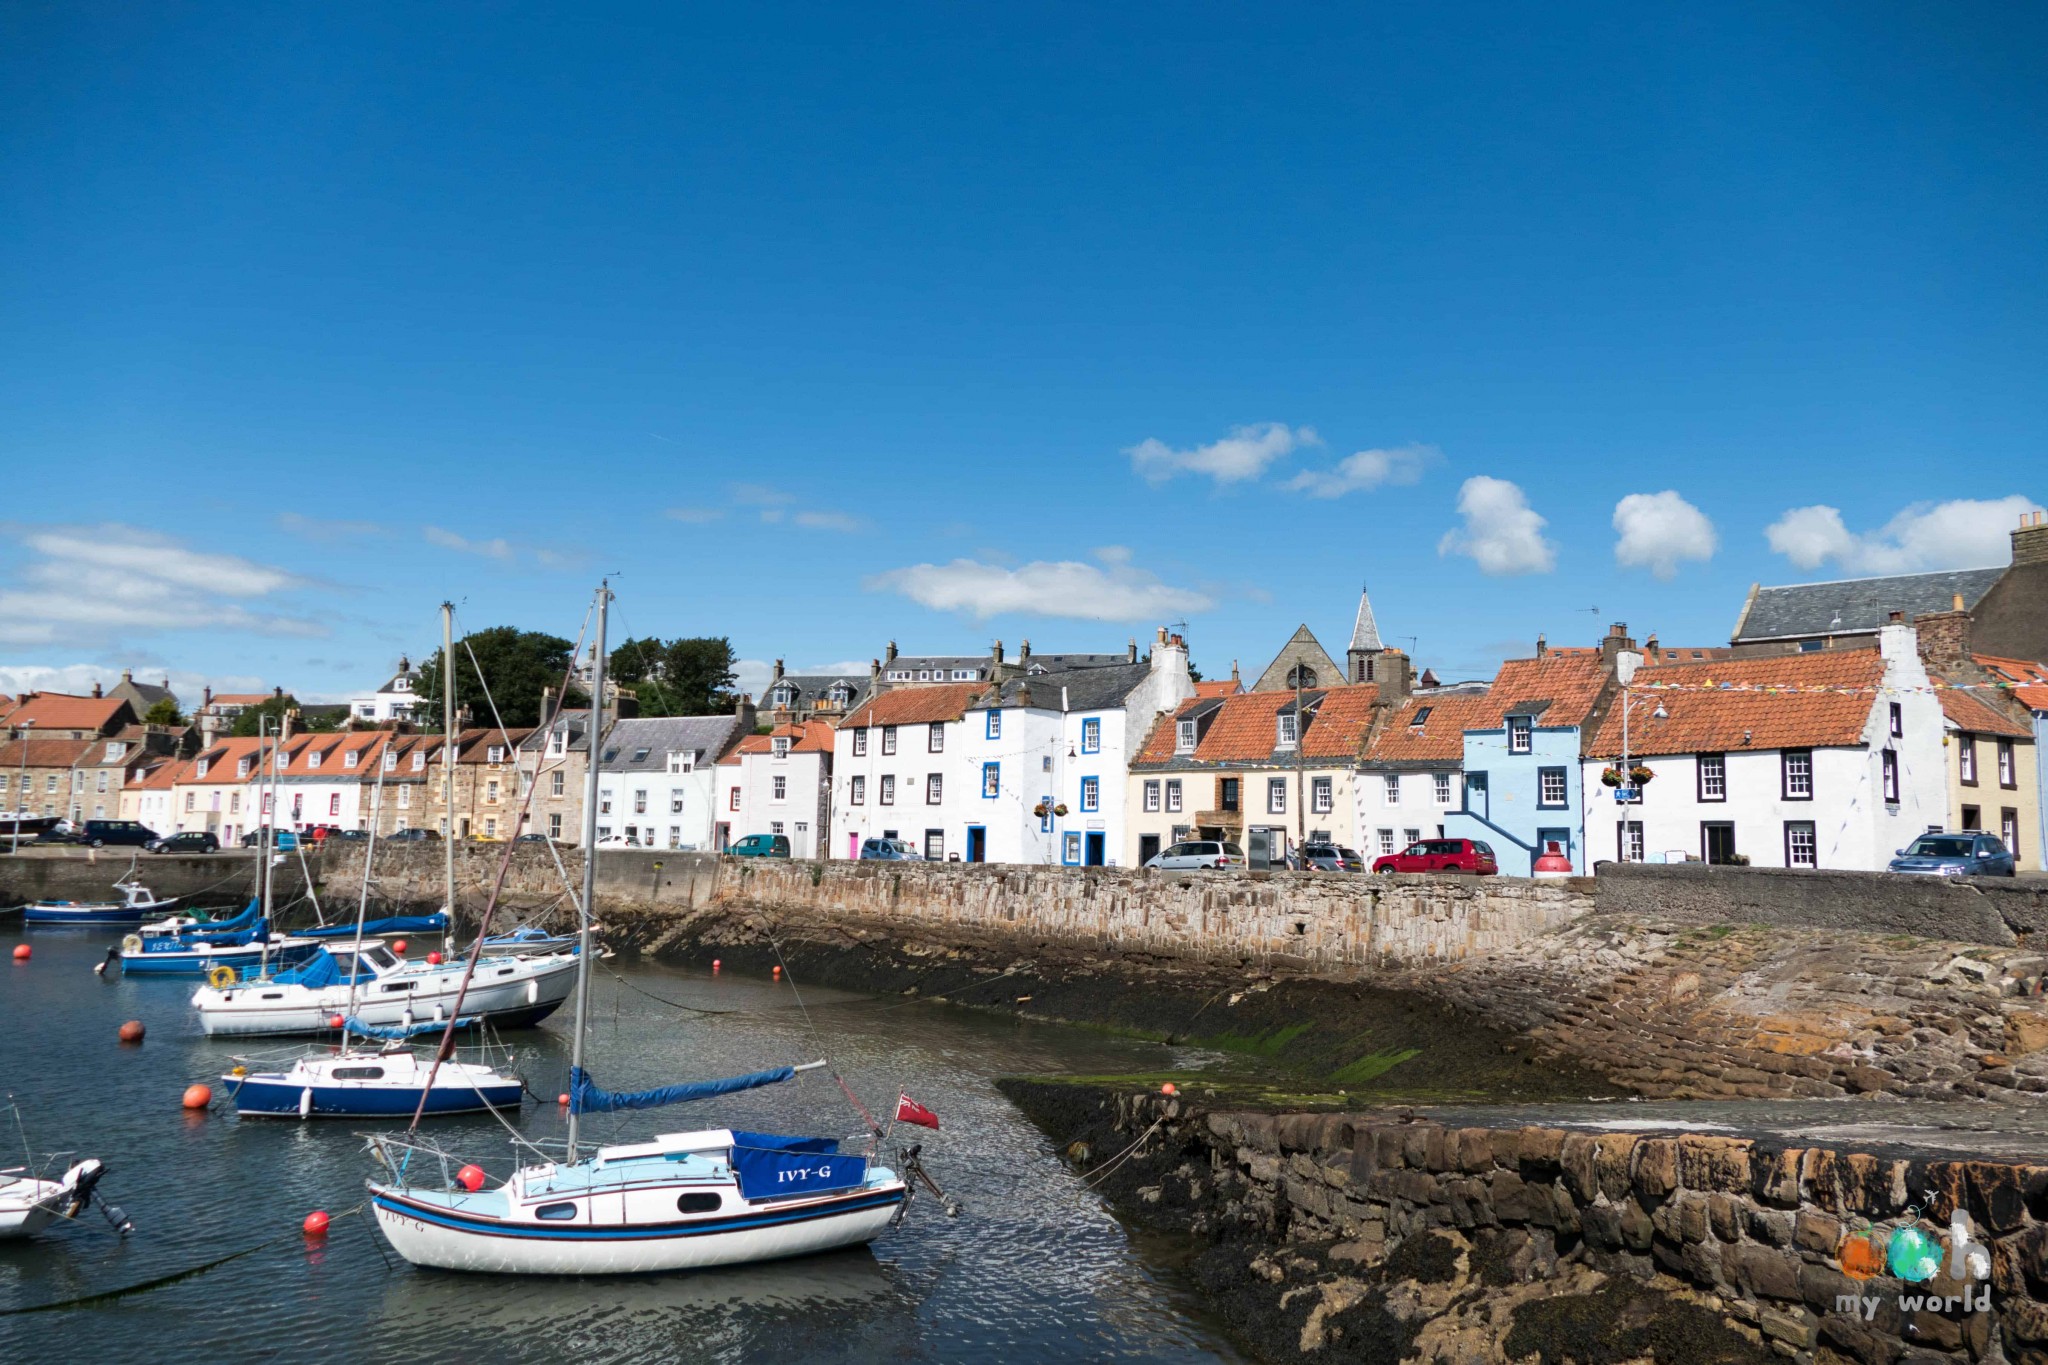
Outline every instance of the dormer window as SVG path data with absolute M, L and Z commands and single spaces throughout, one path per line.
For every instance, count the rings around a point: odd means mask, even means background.
M 424 751 L 415 751 L 412 756 L 411 766 L 414 771 L 423 771 L 426 764 L 426 755 Z
M 549 737 L 548 750 L 550 756 L 557 757 L 562 756 L 566 750 L 567 737 L 565 732 L 559 729 L 552 732 Z
M 1533 719 L 1528 716 L 1512 716 L 1507 719 L 1507 728 L 1508 750 L 1511 754 L 1527 754 L 1532 752 L 1533 744 Z
M 205 779 L 210 768 L 210 759 L 201 758 L 197 763 L 195 773 L 197 779 Z
M 249 774 L 252 763 L 251 759 L 245 757 L 237 761 L 237 778 L 246 778 Z M 198 774 L 204 776 L 205 764 L 203 760 Z
M 357 767 L 360 755 L 357 751 L 352 750 L 343 754 L 343 769 L 352 770 Z
M 308 753 L 307 764 L 308 769 L 317 769 L 322 766 L 323 754 L 317 751 Z
M 1284 749 L 1293 749 L 1298 741 L 1297 716 L 1291 712 L 1281 714 L 1277 717 L 1276 738 L 1276 747 Z
M 386 751 L 383 756 L 381 767 L 384 772 L 395 771 L 397 764 L 398 755 L 396 751 Z
M 777 759 L 785 759 L 789 756 L 790 748 L 790 739 L 786 736 L 776 736 L 771 741 L 772 756 Z
M 852 690 L 846 683 L 836 683 L 828 690 L 828 698 L 837 706 L 843 707 L 851 702 Z
M 682 774 L 692 772 L 694 768 L 694 751 L 670 751 L 667 756 L 667 771 L 671 774 Z
M 487 762 L 495 766 L 504 762 L 505 750 L 500 744 L 487 747 Z
M 125 746 L 119 742 L 108 742 L 105 747 L 105 759 L 114 760 L 121 758 L 125 751 Z
M 774 706 L 786 708 L 792 706 L 795 700 L 795 690 L 792 685 L 784 684 L 776 687 L 771 694 L 771 701 Z
M 1197 740 L 1197 724 L 1192 718 L 1178 721 L 1176 728 L 1176 753 L 1190 753 L 1195 749 Z
M 403 692 L 411 691 L 412 683 L 410 679 L 403 677 L 395 679 L 393 690 Z

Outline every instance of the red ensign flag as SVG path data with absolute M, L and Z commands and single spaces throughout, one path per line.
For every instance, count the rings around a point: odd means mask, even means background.
M 899 1101 L 895 1116 L 896 1121 L 923 1126 L 936 1130 L 940 1127 L 939 1120 L 936 1114 L 908 1097 L 907 1094 L 899 1094 Z

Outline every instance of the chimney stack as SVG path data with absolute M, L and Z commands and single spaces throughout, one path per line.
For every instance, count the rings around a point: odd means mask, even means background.
M 1412 664 L 1403 652 L 1396 649 L 1386 649 L 1379 656 L 1376 682 L 1378 703 L 1395 708 L 1406 701 L 1412 690 Z
M 95 699 L 101 699 L 103 694 L 101 685 L 96 679 L 92 686 L 90 696 Z
M 1005 651 L 1003 642 L 999 639 L 993 642 L 992 651 L 992 661 L 999 669 L 1005 661 Z
M 1544 633 L 1539 633 L 1536 643 L 1535 656 L 1540 659 L 1547 655 L 1547 641 Z
M 1128 640 L 1126 659 L 1126 663 L 1136 663 L 1138 656 L 1138 650 L 1137 643 L 1134 637 Z
M 753 733 L 758 727 L 758 714 L 751 696 L 741 692 L 737 697 L 735 712 L 740 721 L 740 728 L 747 733 Z
M 771 681 L 779 682 L 785 675 L 784 659 L 778 658 L 773 662 L 773 672 Z
M 1027 666 L 1031 658 L 1031 643 L 1028 638 L 1022 641 L 1018 662 L 1020 666 Z
M 1625 623 L 1617 621 L 1611 624 L 1607 636 L 1602 640 L 1600 648 L 1603 666 L 1610 671 L 1615 670 L 1617 658 L 1624 652 L 1636 652 L 1636 642 L 1628 635 Z
M 898 656 L 897 642 L 893 639 L 887 642 L 883 663 L 893 663 Z
M 1946 612 L 1932 613 L 1914 618 L 1913 625 L 1917 635 L 1919 653 L 1924 660 L 1941 663 L 1958 663 L 1969 655 L 1972 624 L 1970 614 L 1959 606 Z
M 2048 563 L 2048 513 L 2032 511 L 2022 514 L 2020 526 L 2011 532 L 2012 560 L 2013 565 Z

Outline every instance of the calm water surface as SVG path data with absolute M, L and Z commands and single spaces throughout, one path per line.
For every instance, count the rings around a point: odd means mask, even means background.
M 216 1082 L 237 1053 L 298 1050 L 289 1040 L 206 1041 L 199 1032 L 185 981 L 97 979 L 91 971 L 116 935 L 24 929 L 14 916 L 0 919 L 0 948 L 32 942 L 31 963 L 0 962 L 0 1089 L 18 1099 L 34 1151 L 99 1155 L 112 1170 L 101 1189 L 135 1221 L 135 1234 L 117 1241 L 97 1214 L 28 1242 L 0 1243 L 0 1309 L 106 1293 L 253 1247 L 253 1252 L 197 1277 L 61 1312 L 0 1316 L 0 1361 L 910 1361 L 1241 1360 L 1171 1269 L 1146 1257 L 1038 1132 L 993 1089 L 992 1077 L 1020 1072 L 1151 1070 L 1203 1060 L 1161 1048 L 919 1005 L 807 989 L 815 1037 L 786 987 L 755 979 L 613 964 L 596 976 L 592 1069 L 600 1085 L 621 1090 L 815 1059 L 823 1045 L 865 1103 L 880 1110 L 901 1088 L 940 1113 L 945 1128 L 925 1141 L 929 1168 L 966 1209 L 957 1220 L 920 1198 L 902 1228 L 865 1249 L 776 1264 L 646 1278 L 558 1280 L 466 1276 L 417 1270 L 389 1255 L 360 1205 L 371 1167 L 352 1122 L 237 1121 Z M 848 1136 L 861 1126 L 830 1079 L 809 1074 L 798 1082 L 665 1112 L 599 1117 L 584 1132 L 602 1142 L 712 1125 Z M 567 1087 L 568 1010 L 541 1029 L 508 1035 L 532 1088 L 550 1097 Z M 429 1121 L 436 1137 L 500 1177 L 515 1163 L 506 1133 L 489 1117 Z M 530 1137 L 560 1137 L 560 1110 L 528 1102 L 519 1123 Z M 213 1112 L 187 1116 L 178 1097 L 193 1080 L 216 1085 Z M 309 1246 L 297 1228 L 313 1208 L 338 1215 L 325 1243 Z M 123 1048 L 114 1032 L 129 1017 L 147 1024 L 145 1044 Z M 691 1014 L 645 994 L 732 1014 Z

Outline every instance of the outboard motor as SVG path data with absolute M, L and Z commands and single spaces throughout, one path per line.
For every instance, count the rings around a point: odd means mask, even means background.
M 75 1218 L 93 1202 L 97 1185 L 107 1172 L 101 1160 L 88 1158 L 75 1164 L 67 1170 L 61 1182 L 68 1192 L 68 1199 L 62 1215 L 67 1218 Z M 114 1230 L 124 1238 L 132 1229 L 132 1223 L 120 1208 L 101 1199 L 100 1204 L 103 1215 Z

